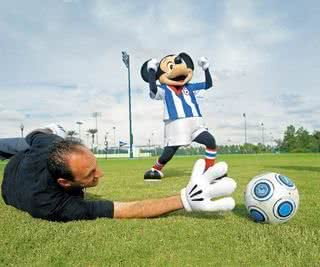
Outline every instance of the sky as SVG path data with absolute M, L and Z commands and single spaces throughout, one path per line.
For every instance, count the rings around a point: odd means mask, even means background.
M 253 143 L 263 142 L 271 145 L 274 139 L 281 138 L 286 127 L 291 124 L 312 131 L 320 129 L 320 5 L 319 1 L 257 1 L 251 0 L 187 1 L 155 1 L 61 0 L 36 1 L 0 0 L 0 137 L 14 137 L 20 135 L 20 125 L 24 124 L 24 133 L 53 122 L 59 123 L 69 130 L 79 131 L 76 121 L 81 121 L 80 134 L 84 141 L 88 142 L 86 130 L 96 127 L 96 121 L 92 114 L 98 111 L 98 141 L 101 146 L 106 135 L 110 145 L 129 141 L 128 102 L 128 73 L 121 56 L 121 51 L 126 51 L 130 56 L 133 137 L 134 145 L 163 144 L 163 103 L 149 98 L 148 84 L 143 81 L 140 75 L 140 68 L 145 61 L 151 58 L 160 59 L 169 54 L 188 53 L 196 64 L 192 82 L 204 82 L 204 73 L 196 63 L 202 55 L 208 58 L 214 82 L 212 89 L 199 94 L 198 101 L 205 121 L 210 131 L 215 137 L 218 144 L 239 144 L 244 142 L 244 112 L 246 116 L 247 141 Z

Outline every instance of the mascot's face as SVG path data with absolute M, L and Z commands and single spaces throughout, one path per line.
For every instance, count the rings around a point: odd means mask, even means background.
M 156 79 L 158 79 L 161 84 L 165 84 L 173 86 L 182 86 L 189 82 L 192 79 L 194 67 L 193 61 L 189 55 L 185 53 L 181 53 L 178 55 L 169 55 L 160 60 L 159 68 L 156 74 Z M 141 69 L 141 74 L 143 79 L 148 82 L 147 61 L 143 65 Z
M 187 64 L 180 55 L 176 56 L 177 55 L 169 55 L 162 59 L 159 66 L 161 72 L 162 72 L 159 78 L 159 83 L 164 84 L 176 86 L 182 86 L 189 82 L 192 78 L 193 73 L 193 69 L 189 66 Z

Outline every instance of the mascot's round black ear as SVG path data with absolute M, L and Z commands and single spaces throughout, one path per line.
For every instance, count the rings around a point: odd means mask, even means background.
M 187 66 L 189 68 L 193 70 L 194 70 L 194 64 L 190 56 L 187 54 L 183 52 L 178 55 L 183 59 Z
M 146 61 L 142 66 L 140 71 L 142 79 L 146 82 L 148 83 L 149 81 L 149 76 L 147 68 L 147 65 L 150 59 Z

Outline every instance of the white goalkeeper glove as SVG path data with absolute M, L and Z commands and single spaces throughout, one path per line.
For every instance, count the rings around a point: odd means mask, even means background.
M 153 71 L 157 72 L 159 65 L 159 61 L 157 59 L 153 58 L 154 59 L 149 60 L 147 64 L 147 68 L 148 72 L 151 70 L 155 70 Z
M 227 175 L 228 165 L 224 162 L 220 162 L 211 167 L 206 171 L 204 173 L 205 167 L 205 160 L 201 159 L 194 164 L 191 178 L 187 187 L 181 190 L 181 200 L 186 211 L 207 211 L 211 212 L 218 211 L 227 211 L 232 210 L 235 206 L 235 200 L 231 197 L 227 197 L 221 198 L 220 197 L 232 195 L 237 185 L 235 181 L 231 178 L 222 176 Z M 214 198 L 220 198 L 217 200 L 211 200 Z
M 200 59 L 199 57 L 198 64 L 204 71 L 208 69 L 210 65 L 207 58 L 205 57 L 201 57 Z
M 61 137 L 64 138 L 66 137 L 66 132 L 63 127 L 57 124 L 54 123 L 47 125 L 41 128 L 46 128 L 50 130 L 52 133 Z

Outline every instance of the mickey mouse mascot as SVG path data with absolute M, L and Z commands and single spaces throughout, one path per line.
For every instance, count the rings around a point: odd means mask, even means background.
M 162 169 L 172 158 L 180 146 L 190 145 L 192 141 L 202 144 L 206 146 L 205 161 L 205 170 L 214 165 L 216 157 L 216 143 L 214 138 L 208 131 L 204 124 L 198 103 L 195 96 L 196 91 L 204 89 L 206 90 L 212 87 L 212 79 L 209 70 L 209 62 L 205 57 L 201 57 L 197 64 L 202 68 L 205 73 L 205 82 L 199 83 L 189 83 L 193 76 L 194 66 L 193 61 L 189 55 L 185 53 L 181 53 L 177 55 L 169 55 L 163 58 L 160 62 L 156 59 L 151 59 L 145 62 L 141 68 L 141 76 L 149 85 L 151 98 L 157 100 L 163 100 L 164 104 L 164 117 L 165 129 L 164 133 L 165 143 L 165 147 L 163 152 L 153 167 L 145 173 L 144 180 L 160 180 L 163 176 Z M 161 85 L 156 85 L 158 80 Z

